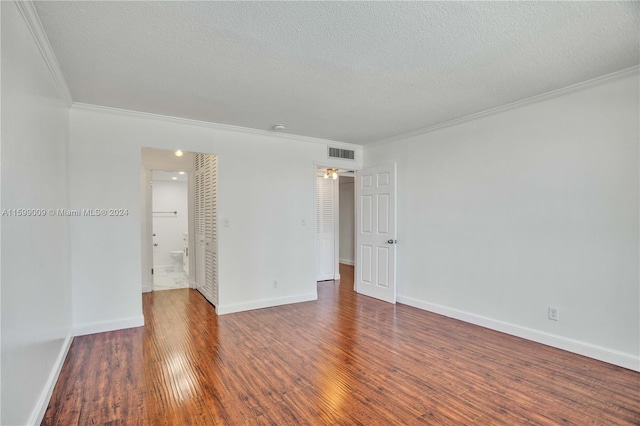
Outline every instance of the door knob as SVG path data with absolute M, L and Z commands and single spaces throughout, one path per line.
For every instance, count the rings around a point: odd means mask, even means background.
M 396 244 L 397 242 L 397 240 L 391 239 L 390 239 L 386 242 L 389 244 Z

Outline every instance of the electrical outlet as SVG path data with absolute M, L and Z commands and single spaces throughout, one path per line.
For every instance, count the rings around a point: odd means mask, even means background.
M 272 285 L 274 289 L 278 288 L 278 280 L 273 280 L 273 281 Z
M 548 319 L 556 321 L 560 320 L 559 319 L 559 309 L 556 307 L 548 307 Z

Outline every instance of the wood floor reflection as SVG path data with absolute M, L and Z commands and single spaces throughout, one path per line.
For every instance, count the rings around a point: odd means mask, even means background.
M 640 374 L 597 361 L 402 305 L 392 305 L 353 293 L 353 268 L 342 266 L 342 283 L 329 281 L 318 284 L 319 301 L 220 316 L 195 290 L 183 289 L 144 294 L 143 299 L 146 327 L 75 338 L 44 418 L 44 425 L 223 425 L 410 425 L 417 424 L 450 425 L 479 424 L 483 425 L 562 424 L 640 425 Z

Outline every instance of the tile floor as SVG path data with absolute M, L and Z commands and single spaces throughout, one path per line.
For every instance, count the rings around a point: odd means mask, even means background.
M 153 290 L 155 291 L 188 288 L 189 286 L 189 279 L 188 274 L 181 270 L 176 271 L 173 266 L 159 266 L 154 268 L 154 281 Z

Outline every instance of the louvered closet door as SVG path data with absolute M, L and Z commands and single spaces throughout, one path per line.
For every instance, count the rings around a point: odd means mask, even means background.
M 217 156 L 211 155 L 206 155 L 205 166 L 205 181 L 204 188 L 206 204 L 204 211 L 206 259 L 205 260 L 205 297 L 214 305 L 218 306 L 218 276 L 217 272 L 218 252 L 217 223 Z
M 205 280 L 204 270 L 205 257 L 204 216 L 203 218 L 204 206 L 203 192 L 204 176 L 204 170 L 203 163 L 204 157 L 201 153 L 194 156 L 195 182 L 195 189 L 194 202 L 195 212 L 194 216 L 195 232 L 195 281 L 196 289 L 202 293 Z
M 196 208 L 196 235 L 199 251 L 196 258 L 196 277 L 197 289 L 213 304 L 217 307 L 219 297 L 218 274 L 218 249 L 217 226 L 217 155 L 195 154 L 196 184 L 195 204 Z
M 322 177 L 317 177 L 316 200 L 316 223 L 315 242 L 316 264 L 316 281 L 330 280 L 334 279 L 335 259 L 334 253 L 335 249 L 335 235 L 334 202 L 336 181 Z

